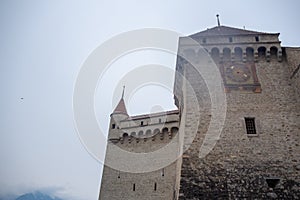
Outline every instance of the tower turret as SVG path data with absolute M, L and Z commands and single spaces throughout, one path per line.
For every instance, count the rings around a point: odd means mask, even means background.
M 119 139 L 120 135 L 120 121 L 123 120 L 127 119 L 129 116 L 127 112 L 127 111 L 124 100 L 124 91 L 125 87 L 123 87 L 123 90 L 121 98 L 119 102 L 114 110 L 110 116 L 110 123 L 108 139 L 110 140 L 114 140 Z

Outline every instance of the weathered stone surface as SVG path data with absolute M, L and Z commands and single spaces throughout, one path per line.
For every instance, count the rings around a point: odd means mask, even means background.
M 300 197 L 299 184 L 300 184 L 299 161 L 300 150 L 299 146 L 300 134 L 300 86 L 300 71 L 291 78 L 292 74 L 300 63 L 300 50 L 296 48 L 285 48 L 282 60 L 278 60 L 278 56 L 258 57 L 255 64 L 257 76 L 262 89 L 260 93 L 249 92 L 242 90 L 231 91 L 226 94 L 227 106 L 226 120 L 219 140 L 210 153 L 205 158 L 199 159 L 199 150 L 205 137 L 211 117 L 208 91 L 203 78 L 197 74 L 193 68 L 188 65 L 177 67 L 182 69 L 185 77 L 192 86 L 197 95 L 202 112 L 199 118 L 200 122 L 196 136 L 190 148 L 185 152 L 182 165 L 179 199 L 185 200 L 198 199 L 295 199 Z M 222 60 L 222 50 L 226 47 L 232 50 L 236 47 L 241 47 L 244 51 L 249 43 L 229 44 L 225 42 L 219 45 L 217 43 L 212 45 L 207 44 L 209 53 L 213 47 L 218 47 Z M 255 117 L 257 135 L 253 136 L 247 135 L 244 117 Z M 179 84 L 183 84 L 182 81 L 176 81 L 175 94 L 179 100 L 178 106 L 182 104 L 182 90 L 179 94 Z M 267 185 L 266 178 L 279 178 L 278 184 L 272 189 Z M 273 45 L 271 39 L 269 44 L 265 46 L 267 50 Z M 187 101 L 185 106 L 188 110 L 191 102 Z M 188 48 L 183 46 L 179 48 Z
M 269 192 L 268 194 L 267 192 L 267 197 L 270 197 L 271 199 L 275 199 L 279 196 L 275 195 L 277 194 L 273 192 Z

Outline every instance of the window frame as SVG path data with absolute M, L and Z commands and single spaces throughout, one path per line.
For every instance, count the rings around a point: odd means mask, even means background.
M 244 117 L 244 121 L 245 125 L 246 133 L 248 136 L 254 136 L 258 135 L 256 122 L 255 121 L 255 117 Z

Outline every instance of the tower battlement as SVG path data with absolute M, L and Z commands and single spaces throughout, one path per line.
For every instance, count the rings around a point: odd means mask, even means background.
M 173 135 L 178 132 L 179 122 L 179 113 L 178 109 L 173 111 L 163 112 L 146 115 L 130 116 L 126 119 L 124 119 L 116 123 L 111 124 L 110 130 L 117 129 L 116 132 L 118 132 L 118 138 L 108 138 L 114 143 L 121 142 L 129 140 L 129 143 L 135 139 L 137 143 L 141 140 L 145 141 L 149 139 L 154 140 L 158 137 L 162 139 L 168 136 L 171 139 Z

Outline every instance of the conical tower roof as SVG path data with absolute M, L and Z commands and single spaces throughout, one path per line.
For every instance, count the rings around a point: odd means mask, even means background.
M 122 97 L 119 102 L 115 109 L 114 108 L 113 114 L 124 114 L 128 115 L 125 104 L 123 97 Z
M 124 100 L 124 96 L 125 86 L 123 86 L 123 90 L 121 98 L 118 104 L 114 110 L 112 114 L 124 114 L 128 116 L 127 110 L 125 104 Z

